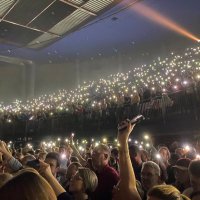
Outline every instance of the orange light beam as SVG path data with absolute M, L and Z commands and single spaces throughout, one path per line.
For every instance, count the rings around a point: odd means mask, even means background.
M 158 12 L 150 8 L 143 4 L 138 4 L 131 8 L 135 11 L 145 17 L 154 22 L 156 22 L 164 27 L 165 27 L 174 31 L 182 35 L 195 41 L 200 42 L 200 39 L 188 31 L 183 27 L 177 24 L 170 19 L 162 15 Z

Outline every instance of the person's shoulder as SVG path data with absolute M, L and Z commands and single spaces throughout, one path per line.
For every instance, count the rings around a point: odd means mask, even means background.
M 108 165 L 105 166 L 105 171 L 107 172 L 111 172 L 116 173 L 118 172 L 112 167 Z
M 119 177 L 119 175 L 117 171 L 112 167 L 108 165 L 105 167 L 105 172 L 104 170 L 105 174 L 107 174 L 108 176 L 112 176 Z

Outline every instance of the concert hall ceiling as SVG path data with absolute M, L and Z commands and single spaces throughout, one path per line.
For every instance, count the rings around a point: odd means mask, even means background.
M 131 51 L 137 51 L 137 48 L 142 49 L 143 53 L 148 53 L 150 45 L 158 49 L 174 43 L 174 41 L 188 42 L 192 42 L 180 35 L 169 30 L 141 15 L 132 8 L 138 4 L 143 4 L 155 10 L 184 27 L 195 35 L 200 36 L 200 0 L 105 0 L 0 0 L 0 55 L 5 56 L 15 57 L 46 63 L 50 60 L 54 62 L 64 62 L 71 59 L 82 58 L 92 58 L 115 54 L 119 53 L 123 54 L 125 48 Z

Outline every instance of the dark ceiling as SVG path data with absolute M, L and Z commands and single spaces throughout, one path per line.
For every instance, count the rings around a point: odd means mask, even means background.
M 195 42 L 157 23 L 152 21 L 135 11 L 134 7 L 141 4 L 145 5 L 175 22 L 200 38 L 200 1 L 198 0 L 138 0 L 124 0 L 120 1 L 106 0 L 26 0 L 0 0 L 0 55 L 22 58 L 44 63 L 53 62 L 64 62 L 73 59 L 92 58 L 117 54 L 123 54 L 130 50 L 133 54 L 142 53 L 150 53 L 155 50 L 159 51 L 164 48 L 168 49 L 175 45 L 182 46 L 194 43 Z
M 0 38 L 3 43 L 16 45 L 17 46 L 31 48 L 40 48 L 46 46 L 62 37 L 76 30 L 88 22 L 96 17 L 101 13 L 107 9 L 112 7 L 118 3 L 118 0 L 105 0 L 101 1 L 95 0 L 42 0 L 38 1 L 28 0 L 1 0 L 0 5 Z

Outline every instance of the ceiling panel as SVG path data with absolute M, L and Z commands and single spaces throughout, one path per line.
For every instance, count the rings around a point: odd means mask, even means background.
M 20 0 L 12 10 L 12 12 L 11 12 L 7 15 L 5 19 L 10 21 L 14 21 L 20 24 L 26 25 L 28 23 L 43 10 L 54 1 L 52 0 L 34 0 L 36 1 L 30 0 Z
M 0 17 L 4 17 L 3 16 L 6 12 L 7 11 L 9 10 L 16 1 L 17 0 L 0 0 Z
M 67 1 L 77 5 L 81 5 L 88 1 L 89 0 L 65 0 Z
M 36 49 L 39 48 L 40 48 L 48 44 L 49 43 L 50 43 L 56 39 L 58 39 L 58 36 L 48 33 L 45 33 L 43 34 L 32 41 L 27 45 L 27 47 Z
M 3 21 L 1 22 L 0 23 L 0 37 L 1 41 L 7 42 L 10 43 L 16 43 L 20 45 L 25 45 L 30 41 L 36 38 L 41 35 L 41 32 L 34 31 L 29 29 L 12 24 Z
M 35 20 L 30 24 L 30 26 L 36 28 L 46 31 L 51 28 L 58 23 L 59 23 L 59 21 L 63 19 L 69 15 L 77 9 L 73 7 L 62 2 L 58 1 L 57 1 L 54 3 L 43 13 Z
M 82 8 L 84 8 L 88 10 L 96 13 L 102 10 L 103 9 L 104 9 L 110 5 L 115 1 L 113 0 L 100 0 L 102 1 L 96 0 L 91 0 L 89 1 L 82 6 Z
M 86 13 L 81 10 L 77 10 L 74 12 L 66 18 L 64 19 L 53 27 L 54 28 L 50 29 L 51 32 L 57 34 L 61 35 L 64 34 L 70 30 L 75 27 L 79 24 L 86 20 L 90 17 L 92 16 L 87 13 Z
M 22 46 L 26 46 L 30 48 L 36 48 L 45 47 L 50 44 L 72 32 L 80 29 L 84 25 L 98 16 L 104 11 L 112 6 L 116 5 L 118 3 L 123 0 L 0 0 L 0 42 Z

